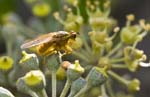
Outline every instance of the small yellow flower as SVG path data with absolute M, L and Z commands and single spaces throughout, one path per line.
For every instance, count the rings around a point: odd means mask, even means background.
M 26 74 L 24 78 L 26 84 L 30 86 L 32 86 L 37 85 L 41 83 L 43 79 L 43 73 L 42 72 L 38 70 L 33 70 L 35 71 L 31 71 Z
M 24 51 L 22 51 L 23 58 L 22 56 L 22 59 L 18 62 L 21 63 L 22 63 L 33 57 L 37 57 L 36 56 L 35 54 L 28 54 Z
M 75 64 L 70 65 L 69 68 L 70 69 L 72 69 L 78 72 L 83 73 L 84 72 L 84 68 L 82 67 L 81 66 L 79 62 L 79 60 L 75 60 Z
M 74 40 L 69 40 L 69 45 L 74 49 L 78 49 L 82 47 L 83 43 L 81 38 L 77 37 L 74 42 Z
M 67 79 L 68 79 L 72 82 L 79 78 L 80 76 L 81 78 L 81 76 L 84 72 L 84 68 L 82 67 L 81 66 L 79 62 L 79 60 L 75 60 L 75 63 L 74 64 L 70 64 L 67 70 Z
M 6 71 L 10 70 L 13 66 L 14 61 L 13 60 L 13 59 L 7 56 L 3 56 L 1 57 L 0 58 L 0 70 L 5 70 Z
M 66 72 L 64 68 L 60 67 L 59 68 L 56 73 L 58 81 L 59 80 L 64 80 L 66 77 Z
M 140 81 L 138 79 L 134 79 L 130 82 L 129 82 L 128 86 L 128 90 L 131 92 L 135 92 L 140 90 Z
M 32 9 L 34 15 L 39 17 L 43 17 L 47 16 L 50 12 L 51 10 L 49 5 L 45 3 L 41 3 L 39 4 L 35 4 Z

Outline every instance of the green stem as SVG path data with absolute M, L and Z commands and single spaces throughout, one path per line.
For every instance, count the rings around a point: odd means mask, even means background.
M 106 88 L 107 86 L 108 93 L 110 96 L 111 97 L 115 97 L 115 95 L 112 89 L 111 83 L 109 79 L 106 83 Z
M 106 56 L 106 57 L 110 57 L 112 55 L 117 51 L 118 51 L 118 48 L 119 50 L 122 45 L 122 42 L 121 42 L 117 44 L 117 46 L 112 49 L 113 50 L 109 52 Z
M 28 94 L 33 97 L 39 97 L 36 93 L 32 91 L 28 91 Z
M 84 88 L 83 88 L 73 97 L 83 97 L 81 96 L 85 94 L 84 93 L 88 90 L 89 90 L 90 86 L 89 88 L 88 85 L 85 85 Z
M 81 37 L 83 41 L 83 43 L 85 47 L 85 48 L 87 51 L 87 53 L 91 54 L 91 48 L 89 46 L 87 41 L 86 41 L 84 33 L 81 33 Z
M 130 82 L 129 81 L 123 78 L 114 72 L 110 70 L 109 72 L 108 70 L 108 74 L 117 80 L 121 83 L 125 85 L 126 85 Z
M 65 6 L 65 1 L 63 0 L 59 0 L 58 3 L 59 8 L 59 12 L 62 18 L 66 17 L 65 16 L 65 15 L 64 12 L 65 14 L 63 7 L 64 4 Z
M 9 41 L 6 43 L 7 55 L 12 56 L 12 43 Z
M 61 94 L 60 97 L 66 97 L 66 95 L 71 85 L 71 82 L 68 78 L 67 81 Z
M 3 73 L 4 79 L 4 84 L 5 86 L 9 86 L 10 85 L 8 75 L 8 73 Z
M 110 40 L 116 39 L 114 38 L 116 37 L 118 33 L 117 32 L 113 32 L 115 33 L 110 37 Z
M 128 28 L 131 24 L 131 21 L 127 20 L 126 25 Z
M 60 53 L 62 52 L 58 51 L 59 57 L 59 62 L 62 63 L 62 58 L 63 54 Z
M 45 89 L 42 89 L 42 90 L 38 92 L 39 96 L 40 97 L 48 97 L 48 96 Z
M 106 91 L 105 86 L 103 84 L 101 87 L 102 95 L 102 97 L 108 97 Z
M 82 59 L 87 62 L 89 62 L 89 59 L 87 58 L 82 54 L 78 52 L 73 51 L 72 53 L 74 53 L 72 54 Z
M 114 64 L 113 63 L 112 68 L 119 69 L 127 69 L 128 67 L 124 64 Z
M 111 59 L 110 62 L 115 63 L 119 62 L 123 62 L 124 60 L 124 56 L 123 58 Z
M 141 40 L 142 39 L 135 41 L 135 42 L 132 47 L 133 49 L 131 53 L 133 53 L 133 52 L 136 47 L 139 41 L 140 43 Z M 147 31 L 144 31 L 144 33 L 143 31 L 141 35 L 140 33 L 141 37 L 145 37 L 147 35 Z
M 56 75 L 56 71 L 54 69 L 52 72 L 52 97 L 56 97 L 57 96 L 56 93 L 57 89 L 56 88 L 57 84 Z

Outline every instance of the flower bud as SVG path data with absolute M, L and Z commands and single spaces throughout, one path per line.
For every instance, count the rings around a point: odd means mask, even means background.
M 134 49 L 131 47 L 126 47 L 124 50 L 125 62 L 127 66 L 130 71 L 134 72 L 138 69 L 140 65 L 139 64 L 140 61 L 144 61 L 146 59 L 145 56 L 144 52 L 142 50 Z
M 71 12 L 69 12 L 67 16 L 67 19 L 65 21 L 64 27 L 66 31 L 72 31 L 72 30 L 76 32 L 79 32 L 80 28 L 83 23 L 83 18 L 80 16 L 75 15 Z
M 109 9 L 111 5 L 111 1 L 107 0 L 106 0 L 103 5 L 105 7 L 103 8 L 108 8 Z
M 4 38 L 6 42 L 10 42 L 12 43 L 15 42 L 13 41 L 17 39 L 16 38 L 18 30 L 18 29 L 15 24 L 9 23 L 5 24 L 2 28 L 2 32 L 3 38 Z
M 45 88 L 46 84 L 46 82 L 44 74 L 39 70 L 33 70 L 29 72 L 23 77 L 23 79 L 25 83 L 31 90 L 36 91 L 43 90 L 41 89 Z
M 130 21 L 134 21 L 135 17 L 133 14 L 130 14 L 126 16 L 127 20 Z
M 15 97 L 11 92 L 6 89 L 2 87 L 0 87 L 0 97 Z
M 126 44 L 131 44 L 135 43 L 138 39 L 139 41 L 139 34 L 141 31 L 142 30 L 140 26 L 135 25 L 135 26 L 124 27 L 121 31 L 121 35 L 120 38 L 121 36 L 121 41 L 125 43 Z
M 106 31 L 102 31 L 104 32 L 96 32 L 95 35 L 95 39 L 98 43 L 103 44 L 107 42 L 106 39 L 107 41 L 108 35 Z
M 130 71 L 133 72 L 137 71 L 137 70 L 139 67 L 139 62 L 135 60 L 136 61 L 130 62 L 128 62 L 127 66 Z
M 4 71 L 8 71 L 13 68 L 13 63 L 14 63 L 13 59 L 8 56 L 3 56 L 1 57 L 0 58 L 0 70 L 6 72 Z
M 102 57 L 99 59 L 98 66 L 101 68 L 105 68 L 103 67 L 111 68 L 111 65 L 109 59 L 110 61 L 110 59 L 106 57 Z
M 22 59 L 19 61 L 20 65 L 24 67 L 25 69 L 30 70 L 34 70 L 39 68 L 39 61 L 36 55 L 34 54 L 28 54 L 24 51 L 22 51 L 22 55 L 23 55 Z
M 98 96 L 102 93 L 101 92 L 99 87 L 93 87 L 90 91 L 90 97 L 100 97 L 102 96 Z M 108 96 L 103 95 L 102 97 L 106 97 Z
M 74 97 L 76 93 L 77 93 L 84 87 L 86 83 L 85 79 L 84 79 L 80 77 L 81 78 L 79 78 L 73 82 L 71 87 L 71 91 L 68 97 Z
M 64 68 L 63 67 L 59 67 L 59 68 L 56 73 L 56 76 L 58 80 L 64 80 L 66 77 L 66 72 Z
M 76 22 L 71 22 L 69 23 L 65 23 L 64 27 L 66 31 L 70 31 L 72 29 L 75 31 L 79 31 L 79 26 L 74 23 Z
M 144 19 L 141 19 L 139 22 L 140 26 L 146 31 L 149 31 L 150 29 L 150 24 L 146 24 Z
M 76 49 L 78 49 L 82 47 L 83 43 L 81 39 L 82 38 L 76 37 L 75 41 L 73 40 L 69 40 L 69 46 L 70 44 L 71 48 Z
M 139 50 L 137 49 L 133 52 L 135 52 L 134 57 L 135 55 L 135 59 L 143 59 L 143 58 L 145 55 L 143 50 Z M 144 61 L 145 61 L 145 60 L 144 59 Z
M 105 14 L 107 14 L 107 12 L 102 13 L 104 12 L 102 12 L 97 8 L 96 12 L 91 12 L 89 15 L 89 23 L 92 27 L 94 30 L 101 30 L 99 31 L 106 29 L 104 28 L 112 29 L 113 26 L 116 25 L 116 21 L 114 19 L 107 17 L 109 16 Z
M 112 49 L 113 43 L 112 41 L 108 41 L 105 45 L 105 47 L 108 52 Z
M 140 90 L 140 81 L 137 79 L 133 79 L 133 80 L 129 82 L 127 86 L 128 86 L 128 90 L 131 92 L 135 92 Z
M 26 85 L 24 80 L 22 76 L 21 78 L 18 79 L 16 83 L 17 89 L 17 90 L 22 92 L 25 93 L 30 93 L 28 92 L 32 90 Z
M 90 36 L 92 42 L 94 42 L 94 41 L 99 44 L 102 45 L 108 42 L 107 39 L 108 41 L 108 34 L 105 30 L 103 31 L 99 32 L 101 31 L 95 31 L 89 32 L 89 36 Z
M 51 10 L 49 5 L 46 3 L 38 3 L 34 5 L 32 9 L 32 11 L 35 16 L 42 17 L 48 16 Z
M 80 66 L 78 59 L 77 61 L 76 59 L 75 64 L 72 64 L 68 67 L 67 72 L 67 78 L 71 81 L 73 82 L 74 81 L 79 78 L 84 71 L 84 68 Z
M 106 68 L 103 68 L 93 67 L 90 71 L 86 79 L 88 86 L 89 87 L 93 87 L 98 86 L 104 83 L 107 79 L 107 75 L 105 69 Z

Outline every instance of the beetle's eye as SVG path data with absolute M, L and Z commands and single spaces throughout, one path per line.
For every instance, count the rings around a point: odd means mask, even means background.
M 75 39 L 76 37 L 76 33 L 74 33 L 70 36 L 73 36 L 71 37 Z

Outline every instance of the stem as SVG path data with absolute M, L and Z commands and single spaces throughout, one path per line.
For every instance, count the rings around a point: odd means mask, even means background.
M 108 93 L 110 96 L 111 97 L 115 97 L 115 95 L 112 89 L 111 83 L 109 79 L 106 83 L 106 88 L 107 86 Z
M 110 40 L 116 39 L 114 38 L 116 37 L 118 33 L 117 32 L 113 32 L 115 33 L 110 37 Z
M 58 50 L 59 58 L 59 62 L 62 63 L 62 56 L 66 54 L 61 54 L 60 50 L 59 52 Z
M 57 84 L 56 75 L 56 71 L 54 70 L 52 70 L 52 97 L 56 97 L 57 96 L 56 93 L 57 89 L 56 88 Z
M 119 62 L 123 62 L 124 60 L 124 56 L 123 58 L 113 59 L 110 60 L 110 62 L 115 63 Z
M 65 4 L 64 0 L 59 0 L 58 4 L 59 8 L 59 13 L 60 13 L 62 18 L 66 17 L 65 16 L 65 14 L 63 13 L 65 13 L 63 9 L 63 5 L 65 5 Z
M 113 50 L 109 52 L 106 56 L 106 57 L 110 57 L 112 55 L 117 51 L 118 51 L 118 49 L 122 46 L 122 42 L 121 42 L 117 44 L 117 46 L 112 49 Z
M 42 90 L 38 92 L 39 96 L 40 97 L 48 97 L 48 96 L 45 89 L 42 89 Z
M 89 88 L 87 84 L 86 86 L 83 86 L 85 87 L 81 89 L 74 97 L 79 97 L 83 95 L 88 89 L 89 91 L 90 86 Z
M 81 37 L 83 41 L 83 43 L 85 47 L 85 48 L 87 51 L 87 53 L 91 54 L 91 49 L 88 44 L 88 43 L 85 38 L 85 36 L 82 32 L 81 35 Z
M 4 80 L 4 84 L 5 86 L 9 86 L 10 85 L 8 77 L 8 73 L 3 73 Z
M 11 56 L 12 56 L 12 44 L 9 40 L 6 44 L 7 52 L 8 55 Z
M 102 97 L 108 97 L 106 93 L 106 90 L 104 85 L 102 85 L 101 88 L 102 93 Z
M 121 83 L 125 84 L 126 86 L 129 82 L 129 81 L 123 78 L 114 72 L 110 70 L 109 72 L 108 70 L 108 74 L 117 80 Z
M 140 40 L 137 40 L 133 45 L 132 47 L 133 49 L 131 53 L 133 53 L 133 51 L 136 47 L 139 41 L 140 43 Z M 141 32 L 143 33 L 139 35 L 141 36 L 144 37 L 147 35 L 147 31 L 143 31 L 145 32 Z
M 89 62 L 89 59 L 88 59 L 82 54 L 78 52 L 73 51 L 72 53 L 76 56 L 82 59 L 87 62 Z
M 127 20 L 126 25 L 128 28 L 131 24 L 131 21 Z
M 114 64 L 113 63 L 112 68 L 119 69 L 127 69 L 127 66 L 124 64 Z
M 28 91 L 28 94 L 33 97 L 39 97 L 36 93 L 32 91 Z
M 68 78 L 67 81 L 61 94 L 60 97 L 65 97 L 71 85 L 71 82 Z

